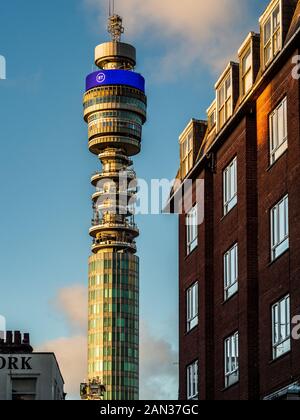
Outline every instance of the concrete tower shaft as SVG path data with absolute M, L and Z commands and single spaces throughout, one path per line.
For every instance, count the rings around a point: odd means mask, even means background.
M 84 107 L 84 118 L 88 125 L 89 151 L 98 156 L 103 168 L 92 176 L 91 183 L 96 189 L 92 196 L 93 216 L 90 234 L 93 239 L 92 252 L 89 262 L 89 314 L 88 337 L 88 381 L 98 380 L 105 388 L 104 398 L 108 400 L 134 400 L 139 398 L 139 262 L 135 240 L 140 234 L 134 220 L 134 207 L 137 183 L 131 157 L 139 153 L 141 147 L 142 127 L 146 120 L 146 112 L 147 102 L 145 94 L 145 82 L 143 77 L 133 71 L 136 63 L 136 52 L 134 47 L 114 40 L 97 46 L 95 52 L 95 62 L 99 70 L 87 76 L 86 91 L 83 101 Z M 110 19 L 109 27 L 114 39 L 118 39 L 123 31 L 121 18 L 114 14 Z

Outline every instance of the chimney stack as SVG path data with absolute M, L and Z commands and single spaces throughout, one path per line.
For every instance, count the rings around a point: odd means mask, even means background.
M 19 331 L 15 331 L 14 334 L 14 344 L 17 345 L 21 345 L 22 343 L 21 344 L 22 339 L 21 332 Z

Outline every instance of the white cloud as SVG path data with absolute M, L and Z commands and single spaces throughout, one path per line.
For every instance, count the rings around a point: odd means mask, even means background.
M 70 337 L 63 337 L 43 343 L 35 350 L 55 353 L 63 375 L 66 384 L 65 389 L 70 399 L 79 399 L 79 384 L 86 378 L 87 366 L 87 341 L 86 336 L 87 314 L 87 295 L 86 288 L 79 285 L 75 285 L 70 287 L 64 288 L 58 291 L 57 295 L 52 304 L 62 315 L 68 323 L 71 333 Z M 177 370 L 176 363 L 178 358 L 177 354 L 166 340 L 156 337 L 145 322 L 141 322 L 141 331 L 140 366 L 141 370 L 140 387 L 140 398 L 148 400 L 155 399 L 177 399 Z
M 141 324 L 141 340 L 140 357 L 141 361 L 140 374 L 140 398 L 148 400 L 176 400 L 178 397 L 178 369 L 177 365 L 178 359 L 178 354 L 166 340 L 161 338 L 157 338 L 154 333 L 150 329 L 147 323 L 143 322 Z
M 65 392 L 67 392 L 69 399 L 79 399 L 79 385 L 86 378 L 87 372 L 87 291 L 86 287 L 79 285 L 74 285 L 59 290 L 55 298 L 51 303 L 53 308 L 65 319 L 70 330 L 70 337 L 61 337 L 41 344 L 36 350 L 44 352 L 54 352 L 56 356 L 63 376 L 65 381 Z
M 79 386 L 81 382 L 83 382 L 86 377 L 87 369 L 87 341 L 86 336 L 77 335 L 72 337 L 65 337 L 43 343 L 37 350 L 43 352 L 54 352 L 58 361 L 61 371 L 65 381 L 65 390 L 68 399 L 79 399 Z
M 191 0 L 178 1 L 170 0 L 121 0 L 116 2 L 116 12 L 123 16 L 126 29 L 126 39 L 132 39 L 137 36 L 142 37 L 146 48 L 158 46 L 158 51 L 162 46 L 165 52 L 159 57 L 150 57 L 152 68 L 159 68 L 159 73 L 169 77 L 171 74 L 176 76 L 174 69 L 182 71 L 189 69 L 193 64 L 195 72 L 200 62 L 205 64 L 215 71 L 220 71 L 230 59 L 234 58 L 237 50 L 247 33 L 245 27 L 249 22 L 248 2 L 237 0 Z M 98 11 L 99 18 L 103 26 L 107 12 L 107 0 L 83 0 L 89 9 Z
M 54 307 L 59 311 L 66 320 L 71 329 L 77 331 L 86 332 L 87 326 L 87 309 L 88 305 L 87 288 L 83 286 L 79 285 L 68 287 L 60 289 L 53 303 Z

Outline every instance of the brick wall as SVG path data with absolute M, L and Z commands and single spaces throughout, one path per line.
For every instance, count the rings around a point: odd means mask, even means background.
M 292 66 L 291 58 L 300 52 L 296 50 L 286 58 L 285 62 L 269 84 L 262 85 L 259 93 L 244 111 L 232 130 L 214 150 L 216 166 L 214 172 L 208 160 L 199 170 L 197 177 L 205 182 L 205 221 L 199 228 L 198 247 L 190 256 L 186 256 L 186 229 L 184 216 L 179 217 L 180 329 L 180 399 L 186 399 L 186 367 L 195 360 L 199 360 L 199 399 L 232 400 L 248 400 L 261 398 L 299 378 L 300 374 L 300 342 L 292 342 L 292 352 L 276 362 L 272 361 L 271 305 L 290 292 L 292 316 L 300 313 L 300 142 L 299 103 L 300 95 L 299 82 L 291 77 Z M 270 264 L 270 232 L 269 211 L 287 192 L 289 196 L 290 249 L 274 263 Z M 288 150 L 270 169 L 269 164 L 269 114 L 278 104 L 287 95 L 288 105 Z M 240 344 L 240 382 L 228 389 L 224 390 L 224 339 L 239 330 Z M 239 248 L 239 292 L 228 301 L 224 303 L 223 268 L 223 255 L 237 241 Z M 223 171 L 236 155 L 238 164 L 238 204 L 227 216 L 223 217 Z M 186 335 L 186 291 L 195 281 L 199 281 L 199 326 Z

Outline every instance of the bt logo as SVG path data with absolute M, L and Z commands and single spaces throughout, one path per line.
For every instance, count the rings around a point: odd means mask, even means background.
M 96 80 L 98 83 L 103 83 L 105 81 L 106 77 L 107 76 L 103 73 L 99 73 L 98 75 L 97 73 Z

